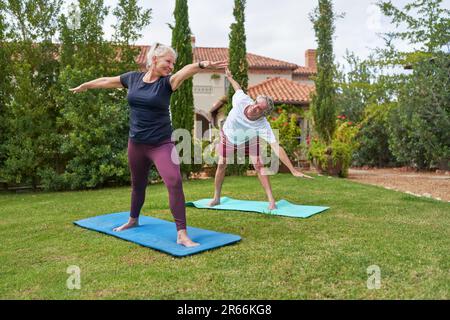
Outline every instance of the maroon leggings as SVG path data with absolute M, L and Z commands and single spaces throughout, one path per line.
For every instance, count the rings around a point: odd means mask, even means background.
M 128 158 L 132 181 L 131 208 L 130 215 L 133 219 L 139 217 L 140 211 L 144 203 L 149 171 L 151 164 L 154 163 L 168 190 L 169 196 L 169 205 L 176 224 L 177 230 L 181 230 L 186 229 L 185 200 L 182 185 L 182 181 L 179 164 L 174 163 L 171 158 L 172 152 L 177 156 L 174 143 L 169 139 L 157 145 L 141 144 L 128 140 Z

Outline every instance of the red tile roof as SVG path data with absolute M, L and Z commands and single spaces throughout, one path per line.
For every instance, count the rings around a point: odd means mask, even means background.
M 286 103 L 287 104 L 310 104 L 310 95 L 315 89 L 315 85 L 302 84 L 288 79 L 276 77 L 277 78 L 272 78 L 254 86 L 248 88 L 248 93 L 254 100 L 259 95 L 266 95 L 271 96 L 276 104 Z
M 298 66 L 298 68 L 293 71 L 293 75 L 313 75 L 317 73 L 317 70 L 315 69 L 302 66 Z
M 296 70 L 299 66 L 295 64 L 262 56 L 250 53 L 247 53 L 247 60 L 249 65 L 249 69 L 270 69 L 291 70 Z M 194 62 L 198 61 L 207 60 L 215 61 L 228 59 L 228 48 L 195 47 L 193 50 L 194 58 Z M 146 56 L 151 46 L 141 46 L 141 51 L 138 57 L 136 57 L 136 62 L 141 65 L 145 65 L 146 60 Z
M 284 69 L 293 70 L 299 67 L 295 64 L 287 62 L 266 57 L 250 53 L 247 53 L 247 59 L 250 69 Z M 224 60 L 228 59 L 228 48 L 217 48 L 197 47 L 193 49 L 194 53 L 194 61 L 209 60 Z

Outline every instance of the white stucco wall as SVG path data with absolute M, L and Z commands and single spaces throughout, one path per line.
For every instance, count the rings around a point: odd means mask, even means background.
M 211 79 L 212 73 L 199 73 L 194 76 L 193 80 L 194 100 L 194 104 L 195 108 L 201 109 L 207 111 L 211 109 L 214 103 L 220 99 L 225 94 L 224 79 L 224 75 L 217 73 L 220 77 L 220 79 Z

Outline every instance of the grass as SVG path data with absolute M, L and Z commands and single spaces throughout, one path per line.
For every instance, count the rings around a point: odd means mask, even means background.
M 429 199 L 419 198 L 381 188 L 333 178 L 317 177 L 313 180 L 297 179 L 289 175 L 279 174 L 271 179 L 275 197 L 299 204 L 329 206 L 330 210 L 307 219 L 298 219 L 250 213 L 187 208 L 188 222 L 192 226 L 239 235 L 244 239 L 237 244 L 185 258 L 177 258 L 112 237 L 73 226 L 72 221 L 101 214 L 129 210 L 130 187 L 75 192 L 10 194 L 0 194 L 0 299 L 449 299 L 450 292 L 450 204 Z M 242 199 L 266 200 L 256 177 L 227 177 L 222 195 Z M 168 207 L 167 192 L 163 184 L 149 186 L 143 214 L 172 221 Z M 212 196 L 213 180 L 185 182 L 184 187 L 187 201 Z M 71 264 L 81 268 L 81 290 L 68 290 L 66 284 L 69 275 L 66 271 Z M 377 265 L 381 270 L 381 288 L 373 291 L 367 288 L 367 267 Z

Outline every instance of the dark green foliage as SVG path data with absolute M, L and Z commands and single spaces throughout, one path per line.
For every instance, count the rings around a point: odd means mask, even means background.
M 235 18 L 235 22 L 231 24 L 229 38 L 229 68 L 233 77 L 240 86 L 246 92 L 248 85 L 248 65 L 246 47 L 245 18 L 245 10 L 246 0 L 235 0 L 233 14 Z M 228 93 L 228 101 L 226 113 L 228 114 L 232 107 L 231 103 L 234 90 L 230 85 Z
M 125 102 L 124 90 L 92 90 L 76 95 L 67 89 L 77 86 L 78 84 L 97 77 L 97 70 L 94 68 L 79 70 L 67 66 L 61 73 L 60 78 L 61 93 L 58 97 L 58 104 L 62 106 L 58 123 L 60 142 L 60 157 L 65 160 L 64 171 L 55 181 L 50 180 L 47 173 L 46 180 L 48 188 L 57 188 L 60 183 L 71 189 L 90 188 L 104 185 L 106 182 L 121 183 L 129 181 L 129 175 L 126 155 L 128 110 Z
M 246 93 L 248 85 L 248 66 L 246 46 L 245 17 L 245 12 L 246 0 L 235 0 L 234 5 L 233 14 L 236 21 L 230 25 L 231 30 L 229 36 L 229 69 L 234 79 Z M 227 174 L 236 175 L 241 175 L 245 174 L 247 170 L 251 168 L 248 159 L 239 159 L 236 157 L 234 164 L 228 165 Z M 232 108 L 231 101 L 235 91 L 230 84 L 228 91 L 228 103 L 225 107 L 226 115 Z
M 334 22 L 335 16 L 331 0 L 319 0 L 319 4 L 310 18 L 313 22 L 318 46 L 317 49 L 317 75 L 315 81 L 316 90 L 312 97 L 311 105 L 315 129 L 320 138 L 326 143 L 330 143 L 336 128 L 336 90 L 334 80 L 336 68 L 334 64 L 333 43 L 333 34 L 335 30 Z
M 39 182 L 39 171 L 54 166 L 57 155 L 55 127 L 57 108 L 54 96 L 54 88 L 59 70 L 59 65 L 54 58 L 57 52 L 57 46 L 50 42 L 57 29 L 56 16 L 59 12 L 61 5 L 61 1 L 42 1 L 8 1 L 4 7 L 11 23 L 11 31 L 4 40 L 8 42 L 5 50 L 10 50 L 12 59 L 7 69 L 10 73 L 13 90 L 8 90 L 8 84 L 2 86 L 2 90 L 10 93 L 3 106 L 4 110 L 4 140 L 1 148 L 6 158 L 0 171 L 0 178 L 9 183 L 26 183 L 36 187 Z
M 6 22 L 5 9 L 5 4 L 0 0 L 0 70 L 2 70 L 2 75 L 0 78 L 0 168 L 2 168 L 4 160 L 6 159 L 5 152 L 3 149 L 6 138 L 6 131 L 5 118 L 6 106 L 9 102 L 11 95 L 11 73 L 12 71 L 10 67 L 11 60 L 10 59 L 11 54 L 11 50 L 10 46 L 6 43 L 7 36 L 6 35 L 8 31 L 9 27 Z
M 363 120 L 366 107 L 371 104 L 379 104 L 389 102 L 391 98 L 393 90 L 393 84 L 388 82 L 389 79 L 384 76 L 377 74 L 378 70 L 374 65 L 374 61 L 372 56 L 365 60 L 360 59 L 353 53 L 347 52 L 345 58 L 349 68 L 346 72 L 342 71 L 338 71 L 337 84 L 338 88 L 337 101 L 337 110 L 340 115 L 345 115 L 348 120 L 354 122 L 359 122 Z
M 412 77 L 405 82 L 400 89 L 398 107 L 393 110 L 390 121 L 390 147 L 395 156 L 401 161 L 420 168 L 439 167 L 443 169 L 449 169 L 450 163 L 450 55 L 445 53 L 437 53 L 432 60 L 426 59 L 415 65 Z
M 399 162 L 420 168 L 432 168 L 439 167 L 448 170 L 450 157 L 449 146 L 450 137 L 449 80 L 449 54 L 442 52 L 450 45 L 450 10 L 444 7 L 442 0 L 414 0 L 399 8 L 390 1 L 379 1 L 378 5 L 384 14 L 389 17 L 396 28 L 403 27 L 405 31 L 395 31 L 384 34 L 387 49 L 379 50 L 379 64 L 383 67 L 389 67 L 393 65 L 406 65 L 415 70 L 409 75 L 393 76 L 394 82 L 393 86 L 395 95 L 398 99 L 398 106 L 392 110 L 389 121 L 389 143 L 390 149 Z M 396 40 L 405 41 L 413 47 L 420 49 L 410 52 L 404 52 L 396 46 Z
M 187 0 L 176 0 L 175 11 L 174 9 L 175 25 L 172 29 L 172 46 L 176 51 L 178 56 L 175 64 L 174 73 L 186 66 L 193 63 L 193 57 L 191 41 L 191 33 L 189 25 L 188 7 Z M 190 133 L 193 138 L 194 118 L 193 78 L 189 78 L 172 94 L 171 101 L 171 110 L 172 122 L 174 130 L 179 129 L 183 129 Z M 182 163 L 181 168 L 182 173 L 185 178 L 189 176 L 194 167 L 190 164 Z M 193 150 L 193 141 L 191 141 L 191 150 Z M 194 156 L 188 156 L 192 160 Z M 180 157 L 185 156 L 181 153 Z
M 347 61 L 351 68 L 350 72 L 340 77 L 338 103 L 340 113 L 347 116 L 351 121 L 358 122 L 361 127 L 357 137 L 359 145 L 354 155 L 354 163 L 358 165 L 381 166 L 406 165 L 424 169 L 436 168 L 449 169 L 449 147 L 450 116 L 449 105 L 449 55 L 444 53 L 450 43 L 450 9 L 444 8 L 442 0 L 413 0 L 401 7 L 394 5 L 392 1 L 378 1 L 379 8 L 390 20 L 395 29 L 383 35 L 386 46 L 376 51 L 377 56 L 362 61 L 353 55 L 347 55 Z M 414 68 L 413 72 L 392 72 L 391 67 L 400 67 Z M 405 52 L 397 45 L 405 41 L 415 51 Z
M 74 95 L 69 89 L 91 80 L 106 76 L 115 76 L 137 68 L 132 57 L 138 52 L 128 44 L 138 38 L 137 28 L 148 24 L 150 11 L 141 11 L 134 1 L 120 1 L 114 12 L 118 22 L 115 28 L 121 28 L 127 19 L 129 24 L 127 29 L 116 30 L 114 43 L 104 40 L 103 23 L 108 11 L 102 1 L 80 0 L 72 6 L 67 14 L 60 14 L 62 0 L 34 1 L 0 1 L 0 40 L 8 43 L 0 48 L 0 64 L 5 65 L 5 77 L 0 83 L 1 115 L 3 119 L 0 129 L 0 179 L 10 184 L 24 184 L 41 185 L 47 189 L 90 188 L 113 183 L 120 184 L 130 181 L 126 154 L 128 123 L 128 113 L 124 90 L 92 90 Z M 60 31 L 58 44 L 51 43 L 56 31 Z M 6 32 L 5 15 L 9 18 L 11 32 Z M 11 82 L 3 82 L 9 75 L 13 75 Z M 13 59 L 8 61 L 10 55 Z
M 384 104 L 375 104 L 368 106 L 365 110 L 364 117 L 360 124 L 361 128 L 356 138 L 359 144 L 358 148 L 353 155 L 354 164 L 358 166 L 365 166 L 363 165 L 381 167 L 392 166 L 397 164 L 396 160 L 389 148 L 389 118 L 391 110 L 397 105 L 394 103 L 388 103 Z
M 298 116 L 295 112 L 290 114 L 288 110 L 295 110 L 297 113 L 299 108 L 295 106 L 286 105 L 277 106 L 279 113 L 276 118 L 268 117 L 268 120 L 276 135 L 275 131 L 278 131 L 278 142 L 283 148 L 286 152 L 290 160 L 295 164 L 303 150 L 300 144 L 300 138 L 302 134 L 301 129 L 298 125 Z
M 193 58 L 191 40 L 191 34 L 189 26 L 187 0 L 177 0 L 174 13 L 175 19 L 175 25 L 172 30 L 172 46 L 178 54 L 174 70 L 174 73 L 182 69 L 185 65 L 192 64 Z M 193 96 L 192 91 L 193 85 L 192 78 L 191 78 L 184 81 L 182 85 L 173 93 L 171 100 L 171 107 L 172 121 L 174 129 L 182 128 L 191 132 L 193 128 Z
M 376 61 L 371 57 L 365 60 L 360 59 L 352 53 L 346 53 L 346 59 L 349 69 L 346 73 L 339 71 L 338 85 L 337 107 L 340 115 L 352 123 L 357 124 L 361 127 L 356 138 L 358 142 L 358 146 L 353 155 L 353 164 L 359 166 L 391 166 L 397 163 L 389 148 L 388 118 L 391 110 L 394 103 L 391 102 L 395 86 L 394 78 L 388 76 L 380 75 L 376 66 Z

